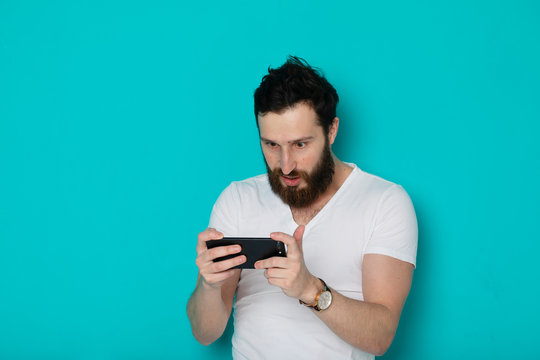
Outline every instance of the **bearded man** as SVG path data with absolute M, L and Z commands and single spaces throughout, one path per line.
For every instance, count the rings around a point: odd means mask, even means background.
M 340 161 L 331 150 L 338 132 L 339 120 L 336 116 L 338 97 L 336 90 L 319 72 L 297 57 L 289 57 L 286 63 L 277 69 L 270 69 L 255 92 L 255 112 L 267 173 L 242 181 L 234 182 L 222 192 L 213 208 L 209 228 L 198 235 L 196 264 L 199 269 L 198 282 L 186 308 L 194 336 L 202 344 L 211 344 L 223 334 L 234 304 L 233 358 L 238 359 L 371 359 L 386 352 L 394 337 L 404 303 L 409 292 L 416 260 L 417 228 L 415 212 L 409 197 L 402 187 L 365 172 L 354 164 Z M 234 269 L 247 260 L 243 254 L 216 263 L 213 259 L 240 253 L 238 244 L 207 249 L 206 241 L 224 237 L 270 237 L 287 245 L 287 257 L 273 257 L 255 262 L 255 269 Z

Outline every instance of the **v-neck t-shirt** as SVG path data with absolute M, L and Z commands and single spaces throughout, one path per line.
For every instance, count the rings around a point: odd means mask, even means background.
M 324 280 L 333 290 L 353 299 L 363 300 L 362 285 L 362 263 L 364 254 L 382 254 L 416 265 L 416 257 L 418 230 L 415 212 L 409 196 L 401 186 L 362 171 L 354 164 L 348 163 L 353 169 L 343 184 L 328 202 L 306 226 L 302 242 L 305 265 L 311 274 Z M 280 288 L 269 284 L 262 270 L 243 269 L 238 284 L 234 309 L 233 358 L 240 359 L 312 358 L 317 359 L 374 359 L 374 356 L 350 345 L 336 335 L 308 308 L 299 304 L 298 300 L 285 295 Z M 289 207 L 270 188 L 267 175 L 263 174 L 243 181 L 233 182 L 222 193 L 214 205 L 210 220 L 210 226 L 222 232 L 227 237 L 269 237 L 271 232 L 282 232 L 292 235 L 297 227 Z

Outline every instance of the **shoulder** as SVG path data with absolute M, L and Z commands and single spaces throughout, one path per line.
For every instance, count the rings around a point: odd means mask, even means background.
M 357 204 L 363 204 L 370 213 L 370 234 L 364 248 L 364 254 L 380 254 L 389 256 L 415 265 L 418 236 L 418 231 L 416 215 L 411 199 L 403 187 L 396 183 L 362 171 L 360 178 L 355 185 L 365 196 L 356 198 Z
M 262 174 L 257 176 L 238 181 L 232 181 L 228 187 L 223 192 L 234 192 L 237 196 L 242 197 L 248 196 L 259 193 L 266 193 L 270 188 L 269 182 L 266 174 Z
M 244 180 L 231 182 L 223 191 L 220 196 L 220 200 L 222 198 L 239 203 L 243 203 L 260 199 L 265 199 L 272 196 L 273 192 L 272 192 L 269 184 L 267 174 L 262 174 Z
M 268 178 L 266 174 L 262 174 L 239 181 L 233 181 L 230 186 L 234 187 L 238 191 L 240 192 L 265 191 L 269 186 Z
M 256 214 L 261 205 L 267 203 L 268 196 L 266 188 L 270 189 L 266 175 L 261 175 L 240 181 L 233 181 L 220 194 L 213 207 L 210 219 L 210 226 L 218 229 L 229 236 L 238 233 L 239 219 L 250 213 Z
M 356 166 L 350 176 L 350 181 L 347 185 L 347 188 L 339 199 L 339 202 L 342 208 L 357 209 L 361 209 L 367 211 L 377 218 L 382 216 L 384 217 L 395 212 L 413 214 L 414 208 L 411 200 L 408 194 L 401 185 L 372 174 L 363 171 Z
M 354 164 L 349 164 L 353 166 L 353 171 L 351 174 L 351 190 L 357 194 L 359 199 L 372 199 L 378 201 L 389 196 L 408 196 L 406 192 L 401 185 L 378 176 L 362 170 Z

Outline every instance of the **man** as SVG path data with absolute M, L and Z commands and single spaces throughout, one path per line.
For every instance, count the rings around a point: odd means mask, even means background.
M 416 217 L 411 201 L 402 187 L 362 171 L 356 165 L 340 161 L 333 153 L 331 147 L 337 136 L 339 121 L 335 114 L 339 96 L 329 82 L 302 59 L 290 56 L 284 65 L 276 69 L 270 69 L 255 92 L 255 111 L 262 149 L 268 174 L 233 183 L 222 192 L 213 209 L 209 228 L 198 235 L 196 263 L 200 271 L 197 285 L 189 301 L 187 310 L 194 336 L 203 344 L 210 344 L 222 335 L 230 315 L 236 292 L 233 344 L 233 358 L 238 359 L 371 359 L 386 352 L 393 339 L 404 303 L 410 289 L 416 257 L 417 237 Z M 240 252 L 240 247 L 236 245 L 207 249 L 205 241 L 225 236 L 252 237 L 267 237 L 284 242 L 288 247 L 287 257 L 275 257 L 256 262 L 255 269 L 231 269 L 247 260 L 243 254 L 217 263 L 213 259 Z

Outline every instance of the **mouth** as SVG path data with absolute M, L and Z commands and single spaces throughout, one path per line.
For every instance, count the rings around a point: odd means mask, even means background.
M 300 182 L 301 178 L 300 176 L 292 177 L 284 176 L 282 175 L 281 177 L 283 181 L 286 185 L 291 187 L 298 186 Z

